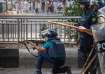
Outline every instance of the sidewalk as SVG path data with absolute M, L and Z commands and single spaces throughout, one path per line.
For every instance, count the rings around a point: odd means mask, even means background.
M 0 13 L 0 15 L 9 15 L 9 16 L 13 15 L 11 16 L 16 15 L 24 15 L 28 16 L 26 15 L 30 16 L 28 15 L 33 16 L 63 16 L 63 14 L 55 13 L 46 13 L 48 12 L 44 13 L 39 12 L 41 13 L 30 13 L 32 12 L 28 13 L 23 12 L 25 13 L 18 13 L 15 11 L 6 11 L 8 12 Z

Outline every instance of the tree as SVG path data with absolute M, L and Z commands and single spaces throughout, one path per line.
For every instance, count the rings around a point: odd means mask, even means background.
M 79 5 L 79 0 L 73 0 L 73 4 L 70 4 L 69 7 L 65 7 L 64 15 L 67 16 L 80 16 L 82 12 L 81 13 L 80 3 Z M 70 0 L 69 2 L 71 2 Z
M 69 6 L 67 7 L 65 7 L 64 16 L 80 16 L 83 12 L 80 7 L 79 0 L 73 0 L 73 4 L 69 4 Z M 70 38 L 68 39 L 74 39 L 74 41 L 77 41 L 78 40 L 78 36 L 79 36 L 77 31 L 73 29 L 65 29 L 65 34 Z M 80 20 L 76 19 L 72 18 L 74 19 L 69 19 L 68 22 L 74 22 L 78 23 L 78 21 Z M 72 41 L 73 40 L 71 40 L 71 41 Z
M 79 0 L 73 0 L 73 4 L 69 4 L 69 6 L 67 7 L 65 7 L 64 12 L 64 16 L 81 16 L 82 13 L 83 15 L 83 12 L 81 8 L 80 9 L 80 5 Z M 67 21 L 72 22 L 78 22 L 78 19 L 70 19 Z M 70 0 L 70 2 L 71 2 L 71 1 Z

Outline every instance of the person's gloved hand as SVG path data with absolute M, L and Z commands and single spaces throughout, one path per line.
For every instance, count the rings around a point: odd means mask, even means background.
M 80 32 L 85 32 L 86 30 L 86 28 L 82 26 L 79 26 L 78 29 Z

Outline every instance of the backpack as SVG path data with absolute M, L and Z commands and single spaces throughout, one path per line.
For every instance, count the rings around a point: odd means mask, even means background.
M 50 40 L 52 44 L 52 48 L 51 46 L 48 50 L 48 53 L 49 57 L 55 59 L 60 59 L 58 58 L 64 59 L 66 54 L 65 53 L 65 48 L 63 43 L 59 40 Z

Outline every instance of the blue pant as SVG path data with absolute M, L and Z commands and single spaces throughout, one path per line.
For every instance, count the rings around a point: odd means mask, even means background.
M 40 71 L 41 73 L 42 64 L 43 66 L 44 61 L 48 61 L 49 63 L 53 64 L 53 69 L 55 70 L 63 65 L 64 65 L 65 61 L 66 60 L 53 59 L 50 58 L 47 53 L 42 53 L 41 55 L 40 53 L 37 59 L 37 64 L 36 65 L 37 71 Z

